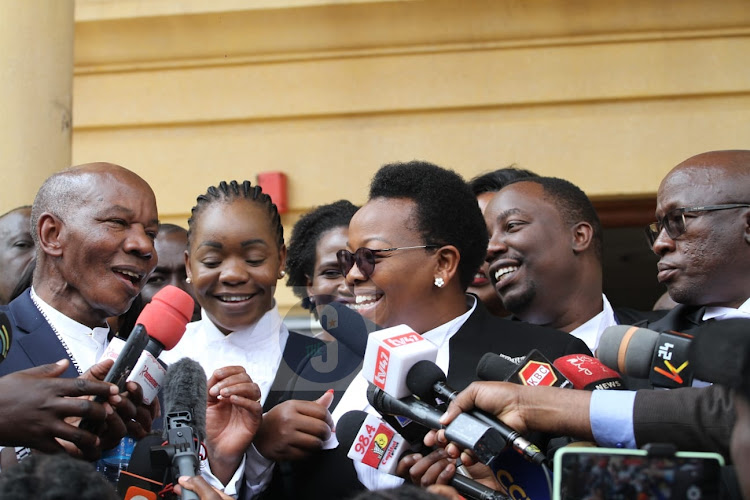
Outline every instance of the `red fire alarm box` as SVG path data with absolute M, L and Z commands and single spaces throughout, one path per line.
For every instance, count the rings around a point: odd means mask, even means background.
M 269 195 L 276 206 L 280 214 L 286 213 L 288 209 L 287 188 L 287 176 L 282 172 L 262 172 L 257 175 L 257 184 L 262 188 L 263 192 Z

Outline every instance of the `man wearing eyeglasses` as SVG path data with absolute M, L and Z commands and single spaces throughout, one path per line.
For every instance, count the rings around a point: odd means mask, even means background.
M 680 304 L 663 318 L 649 325 L 650 329 L 661 331 L 674 330 L 684 332 L 698 329 L 703 322 L 750 317 L 750 162 L 750 150 L 705 152 L 690 158 L 670 171 L 660 185 L 657 196 L 657 221 L 646 229 L 654 251 L 659 257 L 657 279 L 667 286 L 670 296 Z M 717 386 L 670 390 L 566 392 L 562 389 L 482 382 L 470 385 L 451 406 L 446 424 L 460 411 L 466 411 L 475 406 L 497 414 L 501 420 L 520 431 L 541 431 L 595 440 L 599 445 L 614 447 L 638 447 L 650 442 L 669 442 L 684 450 L 718 451 L 728 457 L 731 432 L 735 419 L 733 398 L 725 388 Z

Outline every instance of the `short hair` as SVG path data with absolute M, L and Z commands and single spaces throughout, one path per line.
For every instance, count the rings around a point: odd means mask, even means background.
M 4 213 L 4 214 L 0 215 L 0 219 L 2 219 L 7 216 L 20 210 L 29 209 L 33 208 L 32 207 L 31 205 L 22 205 L 24 206 L 19 206 L 11 209 Z
M 287 252 L 286 269 L 288 278 L 287 286 L 293 287 L 294 294 L 302 299 L 302 305 L 305 309 L 312 310 L 313 306 L 308 297 L 306 290 L 307 278 L 312 279 L 315 265 L 317 244 L 324 233 L 332 229 L 343 227 L 347 228 L 351 219 L 358 208 L 347 200 L 340 200 L 333 203 L 319 206 L 301 217 L 295 225 L 292 231 Z
M 49 455 L 41 454 L 33 454 L 18 464 L 6 470 L 0 476 L 0 497 L 4 500 L 26 500 L 32 498 L 38 500 L 54 500 L 72 498 L 83 500 L 116 500 L 118 497 L 113 488 L 95 469 L 93 464 L 79 460 L 64 454 Z
M 424 244 L 454 245 L 460 253 L 460 261 L 458 265 L 458 274 L 461 285 L 464 289 L 468 287 L 485 258 L 488 244 L 488 231 L 474 194 L 462 177 L 455 172 L 424 161 L 413 161 L 406 163 L 394 163 L 383 166 L 375 175 L 370 186 L 369 198 L 399 198 L 411 200 L 415 203 L 416 228 L 421 234 Z
M 166 235 L 179 232 L 180 233 L 187 234 L 187 230 L 179 225 L 168 223 L 161 223 L 158 229 L 158 233 L 161 234 Z
M 30 226 L 32 238 L 37 249 L 40 249 L 36 228 L 42 213 L 51 213 L 63 221 L 72 207 L 80 206 L 84 202 L 80 188 L 82 177 L 91 174 L 76 171 L 71 169 L 66 169 L 51 176 L 45 180 L 36 195 L 32 206 Z
M 566 224 L 570 226 L 583 221 L 588 223 L 592 226 L 593 232 L 592 241 L 595 254 L 600 262 L 603 258 L 603 231 L 599 217 L 590 199 L 579 187 L 564 179 L 553 177 L 530 177 L 524 179 L 520 179 L 510 182 L 508 186 L 520 182 L 530 182 L 538 184 L 543 188 L 544 194 L 557 208 Z
M 195 227 L 198 217 L 207 206 L 217 202 L 230 203 L 238 199 L 243 199 L 257 203 L 266 208 L 271 228 L 276 232 L 278 249 L 284 245 L 283 228 L 278 210 L 268 194 L 262 192 L 262 188 L 257 185 L 253 186 L 250 181 L 246 180 L 241 183 L 233 180 L 228 183 L 222 180 L 218 186 L 210 186 L 206 193 L 198 196 L 196 205 L 191 210 L 191 216 L 188 220 L 188 244 Z
M 529 170 L 517 168 L 513 166 L 510 166 L 478 175 L 469 181 L 469 185 L 476 196 L 490 192 L 497 192 L 510 182 L 531 177 L 539 177 L 539 175 Z

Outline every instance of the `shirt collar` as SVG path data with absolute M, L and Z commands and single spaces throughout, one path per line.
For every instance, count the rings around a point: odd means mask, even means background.
M 210 319 L 205 310 L 202 310 L 202 317 L 201 322 L 209 341 L 217 341 L 230 343 L 244 349 L 260 349 L 264 346 L 273 342 L 279 344 L 279 333 L 284 327 L 281 316 L 278 311 L 277 303 L 274 298 L 272 308 L 263 315 L 259 320 L 252 324 L 224 335 Z
M 421 335 L 439 347 L 443 345 L 448 340 L 459 330 L 475 310 L 477 301 L 475 296 L 468 294 L 466 296 L 467 310 L 465 313 Z
M 109 333 L 109 326 L 103 327 L 96 327 L 92 329 L 72 319 L 60 312 L 40 298 L 32 286 L 30 293 L 32 298 L 35 302 L 52 327 L 61 335 L 65 336 L 80 337 L 92 337 L 100 344 L 106 340 Z
M 750 297 L 737 309 L 733 308 L 710 306 L 705 308 L 702 320 L 705 321 L 712 319 L 721 320 L 733 318 L 750 318 Z
M 584 342 L 590 348 L 591 352 L 595 352 L 602 333 L 606 328 L 617 324 L 615 318 L 614 312 L 611 305 L 605 295 L 602 293 L 603 306 L 603 310 L 598 314 L 569 333 Z

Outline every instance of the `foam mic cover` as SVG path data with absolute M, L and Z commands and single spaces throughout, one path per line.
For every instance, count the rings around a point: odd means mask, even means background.
M 0 313 L 0 363 L 6 358 L 9 351 L 11 347 L 12 337 L 12 329 L 9 321 L 5 313 Z
M 170 427 L 169 420 L 171 415 L 186 412 L 190 413 L 190 426 L 201 443 L 205 439 L 207 395 L 207 382 L 206 375 L 200 364 L 189 358 L 183 358 L 171 365 L 167 371 L 164 387 L 165 417 L 167 421 L 164 430 L 165 440 Z
M 566 378 L 572 382 L 575 389 L 590 390 L 624 390 L 625 386 L 619 374 L 606 366 L 597 359 L 583 354 L 574 354 L 561 357 L 555 360 L 553 364 Z
M 718 321 L 711 321 L 707 322 L 694 331 L 695 337 L 689 348 L 689 360 L 693 364 L 694 374 L 698 379 L 723 385 L 734 388 L 743 388 L 746 392 L 750 384 L 748 377 L 750 373 L 750 319 L 735 318 Z
M 636 378 L 648 378 L 651 370 L 652 357 L 660 334 L 648 329 L 625 325 L 615 325 L 607 328 L 602 332 L 597 351 L 597 358 L 608 367 Z
M 367 345 L 367 340 L 370 333 L 380 329 L 380 327 L 343 304 L 338 302 L 332 301 L 323 306 L 318 308 L 319 313 L 319 321 L 323 329 L 354 353 L 361 357 L 364 357 Z
M 137 324 L 145 326 L 150 337 L 158 341 L 165 350 L 170 350 L 178 343 L 185 331 L 186 325 L 190 321 L 195 303 L 190 295 L 175 286 L 168 285 L 155 294 L 151 302 L 146 305 L 137 320 Z
M 488 352 L 484 354 L 480 360 L 476 370 L 477 377 L 482 380 L 487 381 L 507 381 L 519 367 L 519 365 L 495 353 Z

